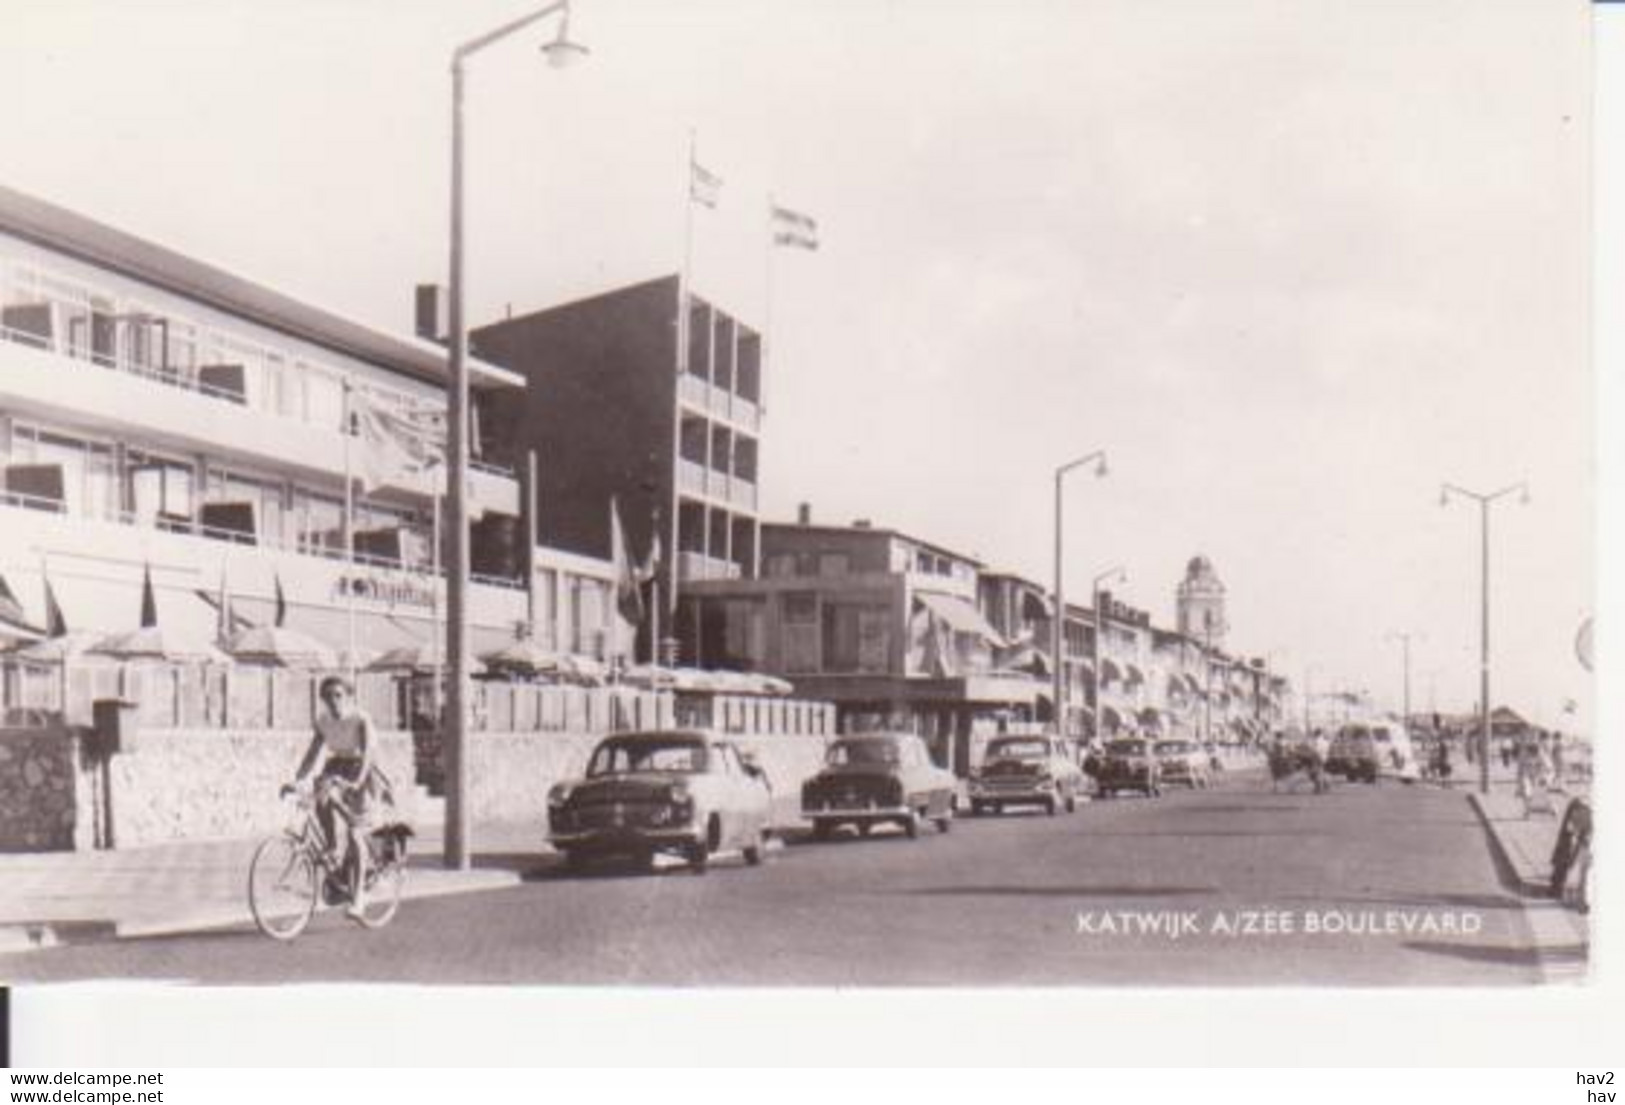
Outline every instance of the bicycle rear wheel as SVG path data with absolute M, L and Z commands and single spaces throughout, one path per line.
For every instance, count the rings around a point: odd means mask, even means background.
M 319 873 L 317 866 L 302 843 L 286 834 L 267 838 L 256 850 L 249 873 L 249 902 L 256 925 L 262 933 L 274 939 L 286 941 L 296 938 L 308 925 L 317 904 Z
M 399 908 L 404 881 L 405 863 L 395 859 L 385 864 L 372 873 L 365 906 L 357 920 L 364 926 L 370 929 L 381 928 L 392 920 Z

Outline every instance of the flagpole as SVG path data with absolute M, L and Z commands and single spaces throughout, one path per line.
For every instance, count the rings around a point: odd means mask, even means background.
M 691 314 L 691 280 L 694 192 L 694 177 L 697 161 L 697 144 L 695 128 L 689 127 L 688 163 L 683 176 L 684 240 L 678 290 L 678 321 L 676 349 L 676 384 L 680 393 L 690 367 L 689 360 Z M 679 527 L 681 512 L 678 506 L 678 493 L 674 487 L 672 501 L 672 517 L 669 523 L 670 545 L 672 552 L 671 569 L 671 596 L 675 604 L 680 563 L 679 543 Z M 674 482 L 680 480 L 681 462 L 681 402 L 673 404 L 673 430 L 672 453 Z M 660 655 L 659 614 L 651 625 L 650 662 L 658 664 Z M 653 597 L 657 610 L 660 602 L 658 575 Z M 634 654 L 637 635 L 633 636 Z
M 347 576 L 345 591 L 348 645 L 346 663 L 349 676 L 353 682 L 356 672 L 357 631 L 355 601 L 354 490 L 352 444 L 354 429 L 353 384 L 347 375 L 344 379 L 343 404 L 344 499 L 344 535 Z

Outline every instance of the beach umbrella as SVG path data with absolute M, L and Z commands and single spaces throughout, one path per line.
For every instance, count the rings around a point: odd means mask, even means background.
M 379 672 L 426 672 L 434 670 L 438 666 L 449 671 L 449 666 L 443 658 L 437 658 L 436 650 L 427 644 L 420 643 L 392 648 L 382 653 L 365 665 L 365 670 Z M 485 670 L 484 665 L 477 660 L 470 660 L 470 673 L 477 673 Z
M 280 626 L 257 626 L 235 632 L 228 640 L 225 651 L 240 662 L 292 668 L 335 668 L 339 665 L 336 651 L 318 639 L 306 633 Z
M 108 635 L 86 651 L 123 660 L 149 660 L 173 662 L 190 661 L 218 661 L 225 658 L 218 648 L 205 642 L 184 639 L 154 624 Z
M 669 689 L 677 686 L 677 675 L 672 670 L 651 664 L 642 664 L 627 668 L 620 678 L 622 683 L 629 686 L 651 689 Z
M 603 685 L 607 675 L 607 669 L 603 663 L 589 657 L 574 655 L 560 656 L 559 672 L 576 682 L 591 686 Z
M 545 648 L 531 637 L 521 637 L 498 649 L 481 654 L 479 658 L 494 672 L 514 672 L 529 675 L 545 674 L 558 671 L 561 666 L 560 656 Z

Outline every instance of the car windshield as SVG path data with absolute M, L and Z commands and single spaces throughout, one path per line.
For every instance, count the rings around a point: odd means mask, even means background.
M 1024 740 L 1002 740 L 991 742 L 988 747 L 986 755 L 989 759 L 998 758 L 1037 759 L 1046 757 L 1048 753 L 1047 743 L 1042 740 L 1022 739 Z
M 704 742 L 691 738 L 645 739 L 614 739 L 603 742 L 593 754 L 587 772 L 589 777 L 631 772 L 657 772 L 688 774 L 703 772 L 707 766 L 708 752 Z
M 1158 754 L 1163 755 L 1185 754 L 1195 751 L 1195 746 L 1190 741 L 1163 741 L 1156 743 L 1155 750 Z
M 842 766 L 858 764 L 894 765 L 900 762 L 900 752 L 896 741 L 885 739 L 839 740 L 830 749 L 827 755 L 827 763 L 832 766 Z
M 1144 740 L 1117 740 L 1108 743 L 1105 750 L 1108 754 L 1137 756 L 1146 754 L 1147 744 Z

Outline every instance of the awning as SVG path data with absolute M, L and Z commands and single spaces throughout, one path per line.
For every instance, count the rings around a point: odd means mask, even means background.
M 1125 669 L 1127 682 L 1134 684 L 1143 684 L 1145 681 L 1145 676 L 1142 670 L 1136 665 L 1130 662 L 1125 664 Z
M 1122 681 L 1126 678 L 1123 666 L 1117 661 L 1110 657 L 1103 657 L 1101 661 L 1102 667 L 1101 671 L 1102 681 L 1108 683 L 1114 681 Z
M 1160 730 L 1165 728 L 1165 716 L 1162 710 L 1155 707 L 1145 707 L 1138 711 L 1137 716 L 1138 725 L 1147 728 Z
M 1188 673 L 1182 673 L 1181 677 L 1185 683 L 1187 691 L 1192 694 L 1198 696 L 1202 694 L 1202 688 L 1195 676 L 1187 672 Z
M 1102 708 L 1102 722 L 1104 728 L 1114 731 L 1125 728 L 1125 721 L 1122 713 L 1115 707 L 1108 705 Z
M 995 647 L 1005 647 L 1006 641 L 982 615 L 972 603 L 957 596 L 933 592 L 920 591 L 914 597 L 934 615 L 944 621 L 953 631 L 975 636 Z
M 1037 592 L 1028 590 L 1022 592 L 1022 611 L 1025 617 L 1031 620 L 1047 619 L 1053 616 L 1053 608 L 1049 598 Z

